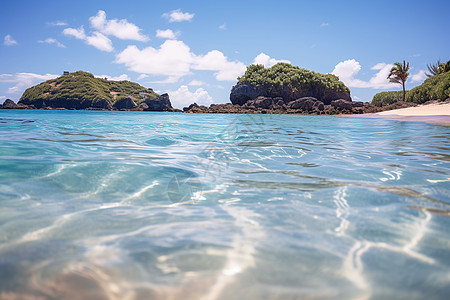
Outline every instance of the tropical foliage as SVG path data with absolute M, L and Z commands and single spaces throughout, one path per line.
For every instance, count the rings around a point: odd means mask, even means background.
M 382 105 L 389 105 L 401 100 L 402 100 L 403 92 L 401 91 L 388 91 L 386 92 L 381 92 L 376 94 L 373 98 L 371 104 L 376 105 L 380 103 Z
M 391 69 L 389 74 L 387 78 L 391 81 L 390 82 L 402 84 L 403 92 L 403 101 L 405 101 L 405 93 L 406 95 L 405 85 L 407 78 L 409 75 L 409 61 L 407 64 L 404 60 L 402 64 L 398 62 L 395 62 L 393 67 Z
M 406 96 L 406 100 L 410 102 L 423 103 L 429 100 L 444 100 L 450 98 L 450 72 L 445 72 L 431 77 L 425 80 L 424 83 L 412 89 L 408 92 Z
M 450 60 L 445 63 L 441 63 L 439 59 L 435 64 L 433 64 L 427 65 L 427 66 L 429 73 L 425 74 L 429 77 L 430 77 L 450 71 Z
M 151 89 L 147 89 L 136 83 L 128 81 L 111 81 L 106 79 L 96 78 L 90 73 L 81 71 L 77 71 L 39 84 L 26 90 L 18 103 L 28 104 L 32 104 L 38 107 L 45 105 L 54 107 L 77 108 L 84 108 L 92 106 L 96 106 L 96 103 L 105 102 L 112 106 L 119 98 L 130 97 L 138 104 L 144 101 L 148 98 L 154 99 L 159 96 Z
M 264 85 L 270 88 L 271 87 L 287 86 L 293 88 L 300 86 L 306 89 L 332 89 L 338 92 L 350 92 L 348 88 L 341 82 L 337 76 L 330 74 L 322 74 L 311 71 L 286 63 L 278 63 L 269 68 L 265 68 L 263 65 L 255 64 L 249 66 L 243 76 L 238 78 L 238 82 L 249 82 L 258 85 Z

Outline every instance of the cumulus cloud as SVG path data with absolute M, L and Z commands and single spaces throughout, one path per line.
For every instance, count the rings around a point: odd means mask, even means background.
M 78 39 L 84 40 L 86 39 L 86 35 L 83 26 L 82 26 L 78 28 L 67 28 L 63 30 L 63 34 L 65 35 L 72 36 Z
M 226 29 L 226 23 L 225 23 L 221 25 L 220 24 L 219 29 L 224 30 Z
M 145 74 L 141 74 L 137 79 L 137 80 L 141 80 L 149 77 L 149 75 Z
M 192 68 L 196 70 L 203 70 L 216 71 L 215 76 L 217 80 L 222 81 L 236 81 L 237 77 L 243 74 L 246 70 L 246 66 L 242 62 L 236 61 L 229 61 L 227 57 L 221 52 L 217 50 L 212 50 L 205 55 L 201 55 L 196 58 Z
M 39 43 L 56 44 L 55 45 L 61 48 L 66 48 L 66 46 L 55 39 L 53 38 L 48 38 L 45 40 L 38 40 Z
M 12 38 L 12 36 L 8 34 L 4 38 L 4 45 L 9 46 L 19 45 L 18 44 L 18 42 Z
M 88 36 L 85 34 L 84 27 L 82 26 L 78 28 L 67 28 L 63 30 L 63 34 L 70 36 L 72 36 L 78 39 L 83 40 L 89 45 L 93 46 L 98 49 L 102 51 L 111 52 L 114 50 L 111 40 L 106 36 L 103 34 L 99 32 L 94 32 L 92 35 Z
M 169 91 L 168 93 L 170 97 L 173 107 L 178 108 L 182 108 L 191 104 L 195 102 L 200 105 L 204 105 L 208 106 L 213 103 L 213 99 L 208 93 L 207 91 L 202 88 L 199 88 L 193 92 L 189 91 L 188 85 L 181 85 L 178 90 L 174 91 Z
M 16 73 L 14 74 L 0 74 L 0 82 L 11 83 L 15 85 L 7 89 L 7 94 L 14 94 L 18 97 L 20 97 L 25 89 L 31 86 L 44 81 L 58 77 L 58 75 L 50 74 L 44 74 L 44 75 L 32 73 Z
M 412 84 L 414 82 L 420 82 L 424 81 L 427 77 L 426 72 L 425 70 L 418 70 L 420 71 L 415 74 L 411 76 L 411 80 Z
M 190 86 L 200 86 L 205 85 L 205 82 L 198 80 L 195 79 L 191 81 L 187 84 Z
M 66 26 L 69 24 L 63 21 L 57 21 L 55 22 L 47 22 L 47 25 L 52 26 Z
M 270 67 L 280 62 L 290 63 L 290 61 L 286 60 L 277 60 L 273 58 L 272 58 L 264 53 L 261 53 L 257 56 L 256 56 L 253 62 L 253 64 L 260 64 L 265 66 L 266 67 Z
M 164 13 L 162 16 L 167 19 L 170 21 L 168 22 L 177 22 L 188 21 L 192 21 L 193 18 L 195 14 L 193 13 L 184 13 L 179 9 L 175 10 L 174 10 L 168 13 Z
M 360 63 L 354 59 L 346 60 L 347 61 L 340 62 L 336 65 L 332 73 L 333 74 L 339 77 L 339 79 L 343 82 L 349 87 L 363 88 L 384 89 L 392 88 L 394 84 L 388 81 L 387 77 L 393 65 L 384 63 L 379 63 L 373 66 L 371 70 L 379 71 L 368 81 L 364 81 L 356 78 L 355 77 L 361 69 Z
M 114 50 L 111 40 L 107 37 L 101 33 L 97 32 L 94 32 L 93 35 L 86 37 L 86 43 L 89 45 L 93 46 L 98 49 L 102 51 L 111 52 Z
M 115 81 L 121 81 L 126 80 L 130 81 L 130 77 L 127 74 L 123 74 L 118 76 L 100 75 L 93 75 L 97 78 L 107 78 L 108 80 Z
M 169 29 L 165 30 L 158 30 L 160 29 L 156 30 L 156 36 L 160 38 L 171 39 L 176 39 L 179 34 L 179 32 L 176 32 L 176 33 Z
M 99 10 L 96 16 L 93 16 L 89 18 L 92 27 L 100 32 L 105 35 L 111 35 L 116 37 L 120 39 L 127 40 L 147 41 L 149 40 L 148 36 L 142 34 L 140 28 L 134 24 L 129 22 L 125 19 L 120 20 L 116 19 L 106 20 L 106 12 L 102 10 Z
M 139 73 L 146 74 L 167 76 L 177 78 L 190 74 L 191 65 L 194 60 L 194 56 L 191 52 L 189 47 L 181 41 L 171 40 L 167 40 L 157 49 L 150 47 L 145 48 L 141 50 L 135 45 L 131 45 L 117 55 L 115 62 L 121 64 L 125 64 L 129 70 Z

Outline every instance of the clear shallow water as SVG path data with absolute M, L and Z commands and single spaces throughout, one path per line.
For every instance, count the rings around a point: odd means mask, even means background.
M 450 128 L 422 123 L 372 119 L 278 115 L 219 115 L 119 112 L 59 111 L 0 111 L 0 299 L 19 299 L 32 296 L 40 299 L 147 299 L 446 299 L 450 293 Z

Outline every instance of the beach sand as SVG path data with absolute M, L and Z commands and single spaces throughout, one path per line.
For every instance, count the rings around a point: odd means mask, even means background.
M 414 107 L 398 109 L 376 113 L 369 114 L 355 115 L 347 115 L 350 117 L 377 118 L 381 118 L 394 120 L 407 121 L 418 121 L 442 125 L 450 126 L 450 103 L 446 102 L 442 103 L 436 103 L 421 105 Z

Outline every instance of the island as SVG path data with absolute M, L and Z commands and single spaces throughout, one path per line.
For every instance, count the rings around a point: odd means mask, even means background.
M 93 74 L 81 71 L 71 73 L 66 72 L 60 77 L 46 81 L 29 88 L 25 91 L 17 104 L 8 98 L 2 106 L 2 108 L 23 109 L 63 109 L 86 110 L 125 110 L 148 111 L 176 111 L 171 104 L 168 94 L 159 95 L 150 88 L 146 88 L 136 83 L 128 81 L 113 81 L 106 78 L 96 78 Z

